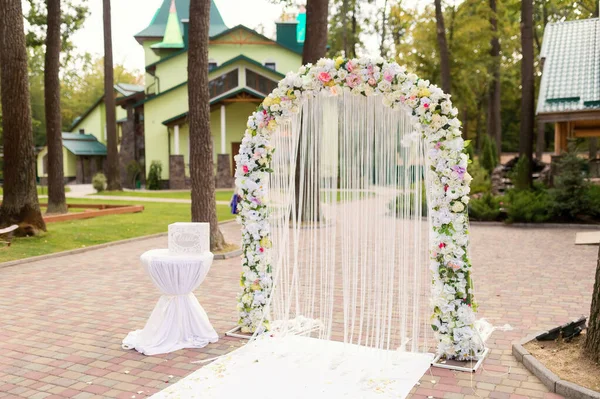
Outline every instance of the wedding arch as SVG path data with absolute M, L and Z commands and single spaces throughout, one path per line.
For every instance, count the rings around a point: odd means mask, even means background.
M 289 73 L 250 117 L 237 159 L 236 186 L 242 198 L 238 206 L 243 240 L 241 291 L 238 297 L 239 322 L 242 332 L 259 334 L 265 331 L 294 331 L 365 346 L 414 352 L 426 350 L 432 330 L 437 354 L 449 359 L 469 360 L 482 353 L 484 345 L 474 326 L 476 310 L 468 251 L 468 205 L 471 176 L 467 172 L 468 160 L 457 114 L 448 94 L 395 63 L 369 58 L 351 59 L 321 59 L 314 65 L 302 66 L 297 73 Z

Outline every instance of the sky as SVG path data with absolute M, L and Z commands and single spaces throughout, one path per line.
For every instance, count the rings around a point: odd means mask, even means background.
M 111 0 L 113 47 L 113 54 L 114 62 L 125 65 L 128 69 L 144 70 L 144 56 L 142 48 L 132 36 L 145 28 L 149 23 L 162 0 Z M 241 24 L 253 29 L 260 25 L 264 26 L 264 35 L 274 38 L 275 33 L 275 22 L 283 11 L 283 6 L 273 4 L 267 0 L 214 0 L 220 11 L 226 25 L 232 27 Z M 90 13 L 83 28 L 74 35 L 73 40 L 77 48 L 81 51 L 86 51 L 101 56 L 103 49 L 102 0 L 88 0 Z M 418 0 L 408 0 L 408 3 L 418 4 Z

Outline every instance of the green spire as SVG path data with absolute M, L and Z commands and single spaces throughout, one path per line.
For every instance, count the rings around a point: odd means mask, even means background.
M 171 0 L 171 3 L 167 22 L 163 39 L 163 41 L 152 46 L 150 46 L 154 49 L 159 48 L 184 48 L 184 43 L 182 33 L 180 27 L 179 20 L 175 4 L 175 0 Z

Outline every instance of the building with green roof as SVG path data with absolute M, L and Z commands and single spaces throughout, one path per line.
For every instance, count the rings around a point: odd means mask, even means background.
M 537 107 L 538 120 L 542 123 L 555 123 L 555 151 L 558 155 L 567 149 L 567 140 L 571 138 L 587 138 L 600 137 L 600 19 L 592 18 L 565 22 L 549 23 L 546 27 L 540 56 L 543 64 L 543 72 L 539 92 Z
M 298 69 L 301 64 L 303 38 L 298 39 L 304 30 L 298 23 L 301 17 L 285 15 L 276 23 L 277 32 L 275 41 L 247 27 L 240 25 L 230 28 L 226 26 L 215 3 L 211 1 L 209 40 L 209 84 L 212 134 L 217 187 L 231 187 L 233 183 L 234 156 L 238 151 L 248 118 L 265 96 L 269 94 L 287 72 Z M 147 27 L 134 36 L 145 50 L 145 96 L 136 102 L 128 105 L 131 115 L 139 115 L 135 123 L 136 129 L 144 131 L 144 168 L 147 174 L 152 161 L 160 161 L 162 165 L 164 186 L 173 189 L 189 187 L 189 154 L 188 89 L 187 84 L 189 0 L 164 0 Z

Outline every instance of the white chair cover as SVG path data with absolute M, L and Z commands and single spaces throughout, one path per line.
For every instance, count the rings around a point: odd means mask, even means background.
M 163 294 L 160 298 L 144 328 L 129 333 L 122 343 L 123 349 L 134 349 L 146 355 L 151 355 L 167 353 L 186 348 L 201 348 L 207 345 L 218 341 L 218 335 L 210 323 L 207 314 L 198 301 L 193 292 L 203 281 L 209 270 L 213 260 L 213 254 L 209 252 L 202 254 L 169 254 L 167 249 L 146 251 L 141 257 L 142 263 L 153 282 Z

